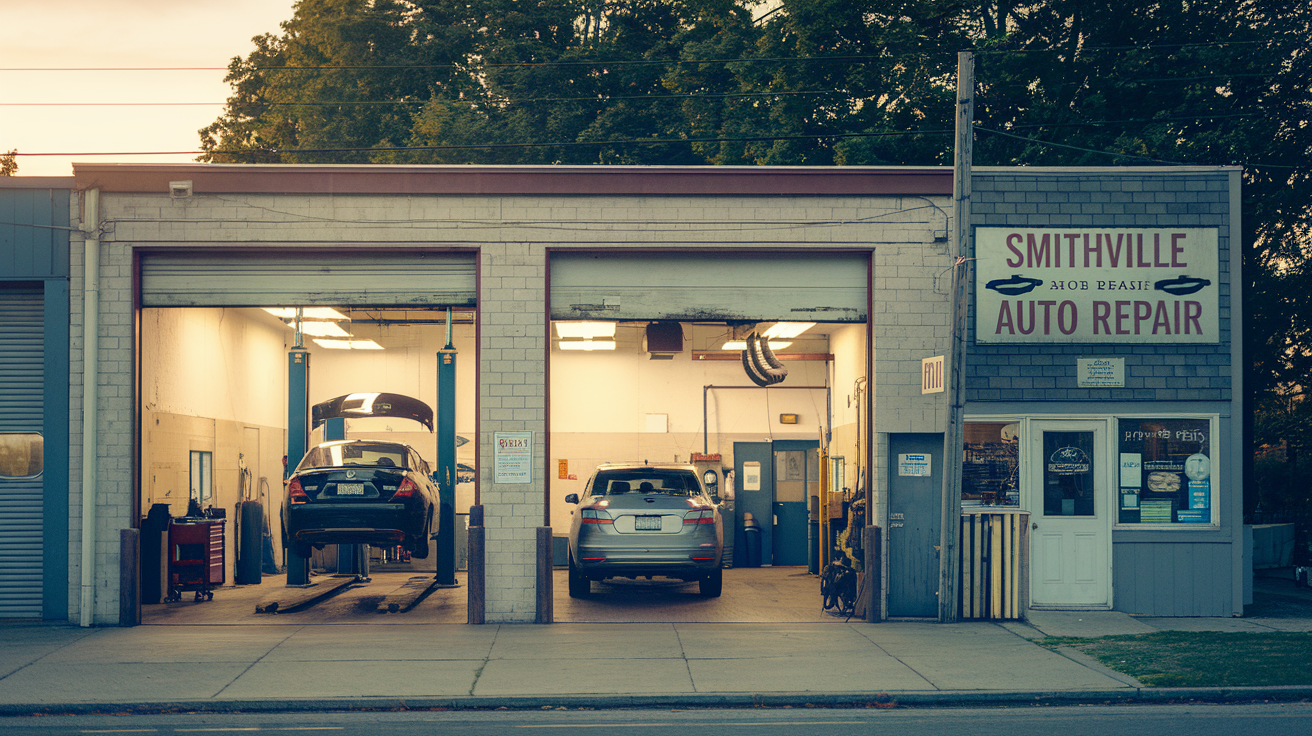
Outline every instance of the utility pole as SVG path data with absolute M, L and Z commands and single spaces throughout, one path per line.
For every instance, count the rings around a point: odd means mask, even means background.
M 962 463 L 964 440 L 965 368 L 968 292 L 972 260 L 968 256 L 973 130 L 974 63 L 972 52 L 959 52 L 953 197 L 955 234 L 953 240 L 951 354 L 947 361 L 950 379 L 947 383 L 949 414 L 944 437 L 940 545 L 939 622 L 948 623 L 958 621 L 960 520 L 961 514 Z

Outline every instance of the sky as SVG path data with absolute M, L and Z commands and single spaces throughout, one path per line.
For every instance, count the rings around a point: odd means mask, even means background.
M 70 176 L 73 162 L 124 163 L 170 163 L 194 161 L 199 149 L 199 130 L 216 121 L 231 90 L 223 81 L 229 60 L 253 51 L 252 37 L 266 33 L 280 34 L 280 23 L 291 18 L 296 0 L 0 0 L 0 152 L 82 154 L 78 155 L 18 156 L 19 176 Z M 52 68 L 105 69 L 163 67 L 210 68 L 196 71 L 12 71 L 16 69 Z M 174 155 L 132 156 L 129 152 L 185 151 Z M 156 106 L 139 103 L 207 103 L 202 105 Z M 92 157 L 90 153 L 113 153 L 118 155 Z M 116 103 L 92 106 L 84 103 Z

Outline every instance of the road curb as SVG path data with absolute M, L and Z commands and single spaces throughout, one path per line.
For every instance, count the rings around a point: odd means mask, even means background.
M 191 713 L 368 711 L 589 709 L 594 710 L 667 707 L 700 708 L 798 707 L 841 708 L 878 708 L 1109 705 L 1119 704 L 1188 702 L 1229 703 L 1312 700 L 1312 686 L 1283 686 L 1273 687 L 1191 688 L 1129 688 L 1109 690 L 1053 691 L 932 691 L 837 693 L 689 693 L 654 695 L 547 695 L 487 697 L 463 696 L 397 698 L 280 698 L 225 700 L 88 702 L 84 703 L 0 703 L 0 716 Z

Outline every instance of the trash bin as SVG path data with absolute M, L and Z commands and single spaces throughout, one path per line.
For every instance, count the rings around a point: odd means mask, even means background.
M 744 561 L 746 567 L 760 567 L 762 560 L 762 552 L 761 529 L 759 524 L 752 513 L 746 512 L 744 516 L 743 542 L 744 546 Z

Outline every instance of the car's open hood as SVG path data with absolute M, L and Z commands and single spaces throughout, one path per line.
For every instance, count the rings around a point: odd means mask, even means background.
M 312 406 L 312 428 L 317 428 L 327 420 L 334 418 L 387 417 L 406 418 L 416 421 L 427 427 L 430 432 L 434 430 L 433 411 L 427 404 L 415 398 L 393 393 L 353 393 L 328 400 Z

